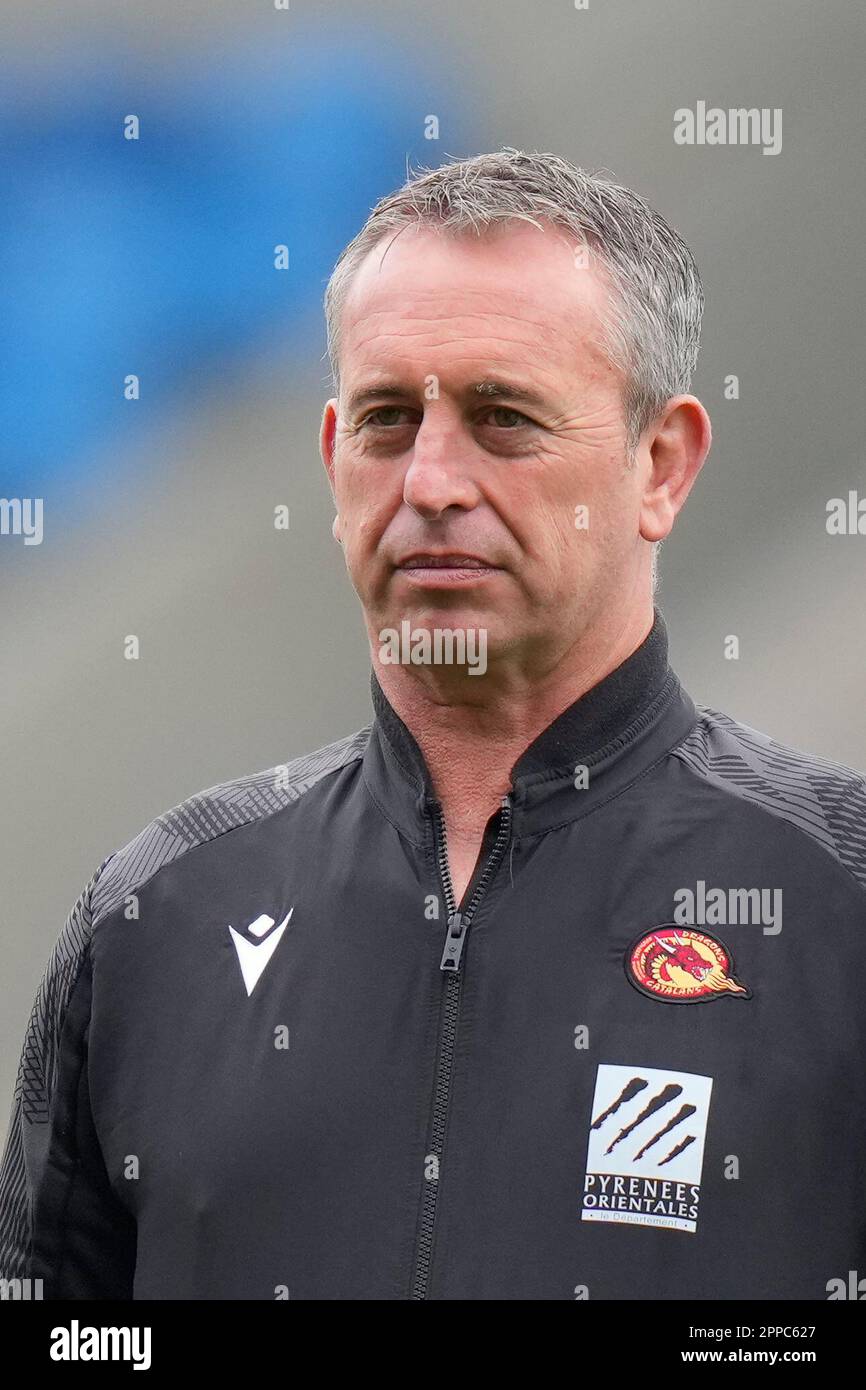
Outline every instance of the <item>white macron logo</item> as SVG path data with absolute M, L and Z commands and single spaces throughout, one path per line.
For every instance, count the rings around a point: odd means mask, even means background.
M 262 914 L 251 923 L 246 930 L 256 939 L 252 940 L 229 925 L 229 931 L 235 947 L 248 997 L 252 994 L 254 988 L 271 958 L 293 913 L 293 906 L 282 922 L 276 927 L 272 917 Z

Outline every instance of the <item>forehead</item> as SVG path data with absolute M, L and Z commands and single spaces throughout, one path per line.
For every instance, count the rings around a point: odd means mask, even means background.
M 353 277 L 343 308 L 341 362 L 344 374 L 376 366 L 392 368 L 410 363 L 435 371 L 444 357 L 453 362 L 455 354 L 530 367 L 538 365 L 540 352 L 547 372 L 607 369 L 602 337 L 603 320 L 608 311 L 608 286 L 597 269 L 582 268 L 575 238 L 561 228 L 541 228 L 519 221 L 485 231 L 480 237 L 473 233 L 445 234 L 429 228 L 409 226 L 397 234 L 389 233 L 367 254 Z

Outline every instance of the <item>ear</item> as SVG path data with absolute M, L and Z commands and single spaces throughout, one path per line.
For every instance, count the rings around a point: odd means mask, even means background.
M 334 453 L 336 433 L 338 402 L 337 398 L 331 398 L 325 405 L 321 424 L 319 441 L 321 458 L 327 474 L 332 493 L 335 494 L 334 459 Z
M 645 540 L 653 542 L 665 539 L 672 529 L 677 515 L 685 502 L 710 449 L 712 437 L 711 426 L 708 414 L 698 399 L 688 394 L 671 398 L 663 413 L 651 426 L 641 446 L 639 460 L 646 468 L 646 482 L 641 501 L 640 518 L 640 534 Z

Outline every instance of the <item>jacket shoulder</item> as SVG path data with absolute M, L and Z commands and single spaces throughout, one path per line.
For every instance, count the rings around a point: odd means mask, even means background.
M 687 738 L 672 752 L 699 776 L 797 826 L 827 850 L 866 888 L 866 776 L 851 767 L 790 747 L 724 713 L 703 705 L 696 705 L 697 719 Z
M 362 757 L 373 725 L 368 726 L 318 749 L 262 771 L 221 782 L 192 795 L 152 820 L 124 847 L 110 855 L 92 889 L 91 912 L 93 926 L 114 909 L 130 893 L 150 879 L 162 867 L 192 849 L 227 832 L 266 817 L 301 799 L 318 782 Z
M 51 1105 L 56 1089 L 63 1029 L 71 999 L 86 964 L 92 931 L 92 893 L 108 861 L 104 861 L 78 896 L 51 951 L 34 1000 L 21 1049 L 5 1146 L 0 1164 L 0 1278 L 21 1279 L 29 1277 L 32 1207 L 33 1195 L 41 1183 L 49 1146 Z

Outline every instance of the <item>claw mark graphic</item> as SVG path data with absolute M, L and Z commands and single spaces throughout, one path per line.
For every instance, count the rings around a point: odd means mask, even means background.
M 650 1148 L 678 1124 L 696 1112 L 696 1106 L 688 1104 L 681 1107 L 677 1114 L 670 1119 L 667 1124 L 652 1137 L 635 1156 L 634 1162 L 640 1159 L 646 1152 Z
M 615 1113 L 624 1104 L 632 1099 L 649 1085 L 644 1078 L 636 1077 L 630 1080 L 613 1103 L 591 1125 L 592 1130 L 599 1129 L 608 1118 Z
M 669 1084 L 656 1096 L 649 1103 L 631 1124 L 621 1131 L 606 1150 L 604 1154 L 609 1155 L 615 1146 L 620 1142 L 646 1119 L 681 1094 L 684 1087 L 678 1084 Z
M 660 1162 L 658 1166 L 662 1166 L 670 1162 L 686 1149 L 691 1143 L 695 1142 L 696 1135 L 689 1135 L 678 1145 Z

